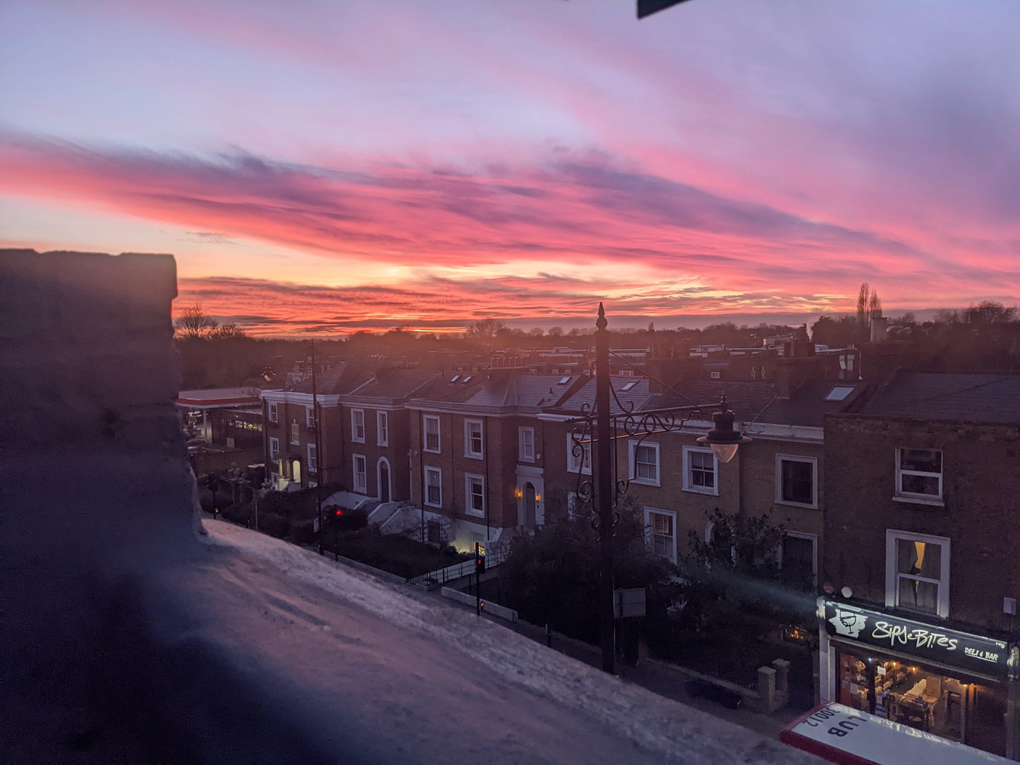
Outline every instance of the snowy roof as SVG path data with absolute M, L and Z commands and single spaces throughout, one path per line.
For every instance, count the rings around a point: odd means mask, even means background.
M 244 667 L 245 692 L 266 694 L 258 700 L 277 714 L 272 729 L 287 725 L 296 744 L 322 756 L 302 760 L 345 762 L 479 762 L 680 763 L 692 765 L 809 765 L 820 762 L 814 757 L 595 669 L 439 597 L 338 565 L 301 547 L 220 521 L 204 522 L 216 554 L 205 557 L 202 573 L 212 601 L 199 618 L 188 623 L 190 641 L 208 641 L 235 667 Z

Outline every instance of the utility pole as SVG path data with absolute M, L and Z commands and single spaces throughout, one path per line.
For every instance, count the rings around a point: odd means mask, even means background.
M 596 462 L 597 480 L 595 488 L 597 505 L 600 554 L 599 605 L 603 671 L 615 675 L 614 565 L 613 536 L 614 532 L 613 487 L 611 404 L 609 353 L 609 334 L 603 305 L 600 301 L 595 337 L 596 341 Z
M 321 490 L 322 478 L 320 467 L 322 460 L 320 434 L 321 430 L 320 413 L 317 398 L 317 369 L 314 342 L 312 340 L 311 349 L 313 407 L 315 427 L 314 434 L 316 450 L 316 504 L 319 529 L 319 554 L 324 556 L 324 545 L 323 540 L 324 528 L 323 523 Z

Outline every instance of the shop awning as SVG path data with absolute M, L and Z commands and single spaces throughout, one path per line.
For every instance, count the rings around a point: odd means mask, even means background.
M 908 763 L 922 763 L 926 765 L 1011 765 L 1013 761 L 836 703 L 830 703 L 818 707 L 784 728 L 779 737 L 784 743 L 841 765 L 904 765 Z

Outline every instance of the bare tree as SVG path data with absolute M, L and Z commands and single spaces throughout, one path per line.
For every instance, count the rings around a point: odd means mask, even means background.
M 857 301 L 857 313 L 858 337 L 860 342 L 866 342 L 870 339 L 873 320 L 882 317 L 882 304 L 877 292 L 872 290 L 867 282 L 863 282 L 860 288 Z
M 209 336 L 218 326 L 218 322 L 210 316 L 205 313 L 201 303 L 196 303 L 183 309 L 178 319 L 174 322 L 175 334 L 181 339 L 195 339 Z
M 508 330 L 507 325 L 503 321 L 491 318 L 487 318 L 473 323 L 468 327 L 467 334 L 467 338 L 486 341 L 490 341 L 502 332 Z
M 1014 307 L 1007 308 L 1001 303 L 993 301 L 983 301 L 977 304 L 969 306 L 964 312 L 964 319 L 967 323 L 976 324 L 992 324 L 1009 323 L 1016 320 L 1018 308 Z

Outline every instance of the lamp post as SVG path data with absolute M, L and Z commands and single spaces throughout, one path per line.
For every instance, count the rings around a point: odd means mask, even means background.
M 619 500 L 629 487 L 629 479 L 617 479 L 617 446 L 620 439 L 638 438 L 637 447 L 650 435 L 680 430 L 691 415 L 718 409 L 713 415 L 714 428 L 698 439 L 698 443 L 709 446 L 722 463 L 732 461 L 740 444 L 752 440 L 733 428 L 735 417 L 724 397 L 717 403 L 634 411 L 634 403 L 624 404 L 617 395 L 611 384 L 609 336 L 604 308 L 600 302 L 596 327 L 596 394 L 594 407 L 582 404 L 582 416 L 568 421 L 572 427 L 572 453 L 577 462 L 577 500 L 592 510 L 591 521 L 599 536 L 600 552 L 599 611 L 603 670 L 615 674 L 614 556 L 613 543 Z M 583 480 L 586 452 L 595 443 L 592 480 Z M 613 411 L 614 399 L 617 411 Z

